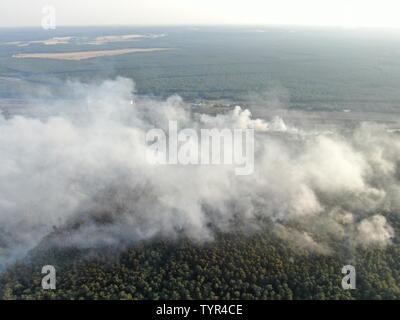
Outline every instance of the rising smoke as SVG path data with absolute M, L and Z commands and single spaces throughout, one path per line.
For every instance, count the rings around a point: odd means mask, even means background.
M 227 232 L 239 225 L 254 229 L 262 219 L 272 221 L 277 235 L 294 246 L 321 254 L 331 253 L 330 241 L 350 241 L 354 246 L 371 247 L 384 247 L 390 244 L 394 236 L 394 232 L 384 214 L 400 210 L 400 185 L 399 180 L 400 140 L 395 133 L 389 133 L 383 125 L 363 124 L 346 135 L 339 132 L 323 133 L 289 127 L 280 117 L 267 121 L 253 118 L 249 111 L 237 107 L 224 114 L 214 115 L 193 113 L 190 107 L 176 95 L 164 101 L 135 95 L 133 81 L 123 78 L 97 83 L 67 82 L 64 87 L 64 92 L 38 103 L 34 116 L 0 116 L 0 262 L 4 264 L 22 256 L 56 228 L 64 244 L 88 247 L 126 243 L 157 237 L 176 238 L 183 235 L 197 241 L 212 240 L 215 230 Z M 181 128 L 254 128 L 256 132 L 255 173 L 249 176 L 235 176 L 233 166 L 155 166 L 147 163 L 145 135 L 150 128 L 161 128 L 167 130 L 168 120 L 177 120 Z M 289 225 L 295 221 L 298 229 Z

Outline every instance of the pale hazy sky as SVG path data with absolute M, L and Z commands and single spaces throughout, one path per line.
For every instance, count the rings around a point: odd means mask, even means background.
M 379 27 L 400 28 L 400 0 L 395 0 L 0 0 L 0 26 L 36 26 L 40 27 L 42 18 L 42 8 L 47 5 L 53 5 L 56 9 L 56 21 L 58 26 L 67 25 L 161 25 L 170 24 L 174 25 L 187 24 L 191 25 L 214 24 L 250 24 L 259 25 L 280 24 L 330 26 L 357 27 Z

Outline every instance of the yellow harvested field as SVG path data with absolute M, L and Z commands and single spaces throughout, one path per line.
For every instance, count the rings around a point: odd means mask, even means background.
M 55 53 L 21 53 L 13 55 L 14 58 L 27 59 L 25 58 L 43 59 L 66 60 L 76 61 L 95 58 L 101 57 L 114 56 L 122 55 L 132 53 L 139 53 L 154 52 L 172 50 L 169 48 L 132 48 L 130 49 L 104 50 L 100 51 L 83 51 L 77 52 Z

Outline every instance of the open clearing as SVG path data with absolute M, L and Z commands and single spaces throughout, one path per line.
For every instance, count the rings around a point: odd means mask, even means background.
M 81 51 L 77 52 L 55 53 L 21 53 L 13 55 L 14 58 L 20 58 L 24 59 L 28 58 L 41 59 L 68 60 L 76 61 L 95 58 L 101 57 L 114 56 L 122 55 L 132 53 L 138 53 L 155 52 L 172 50 L 168 48 L 132 48 L 130 49 L 104 50 L 100 51 Z

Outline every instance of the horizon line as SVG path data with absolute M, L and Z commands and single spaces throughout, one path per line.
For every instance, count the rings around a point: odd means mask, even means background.
M 150 28 L 153 27 L 187 27 L 191 28 L 210 27 L 244 27 L 267 28 L 301 28 L 324 29 L 358 30 L 362 29 L 365 30 L 371 30 L 400 31 L 400 27 L 378 26 L 353 26 L 331 25 L 317 25 L 295 24 L 277 24 L 273 23 L 267 24 L 239 24 L 235 23 L 213 24 L 206 24 L 200 23 L 198 24 L 99 24 L 77 25 L 62 24 L 57 26 L 56 29 L 50 29 L 44 31 L 55 31 L 59 28 L 108 28 L 135 27 L 141 28 L 146 27 Z M 39 25 L 8 26 L 0 25 L 0 29 L 40 29 L 45 30 Z

